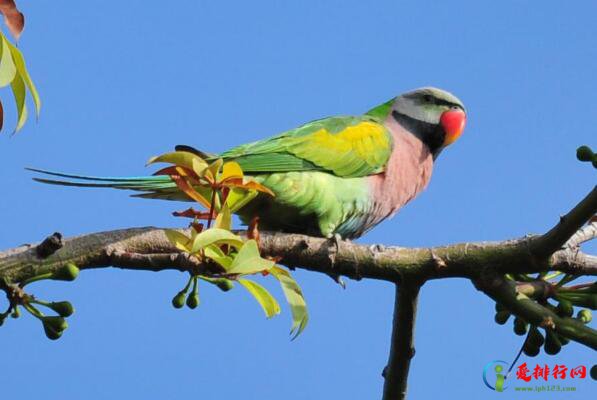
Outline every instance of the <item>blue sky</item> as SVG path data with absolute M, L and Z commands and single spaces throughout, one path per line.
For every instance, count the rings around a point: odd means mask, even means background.
M 31 120 L 17 136 L 0 135 L 1 176 L 5 188 L 0 199 L 0 250 L 40 239 L 55 230 L 71 235 L 132 226 L 173 226 L 182 223 L 169 214 L 185 205 L 128 198 L 125 193 L 47 187 L 32 182 L 25 166 L 104 175 L 137 175 L 148 173 L 144 161 L 181 143 L 216 152 L 288 129 L 310 120 L 334 114 L 358 114 L 404 91 L 429 84 L 447 89 L 459 96 L 468 108 L 468 125 L 462 138 L 439 157 L 429 189 L 391 220 L 383 223 L 360 241 L 408 246 L 428 246 L 466 241 L 497 240 L 545 231 L 595 185 L 595 170 L 574 160 L 575 147 L 585 143 L 597 148 L 595 139 L 597 47 L 594 2 L 527 2 L 284 1 L 213 1 L 143 2 L 18 2 L 28 21 L 20 43 L 44 104 L 38 124 Z M 323 398 L 371 399 L 381 397 L 381 372 L 387 360 L 393 299 L 393 287 L 385 282 L 350 281 L 344 292 L 324 275 L 296 271 L 310 307 L 311 322 L 304 334 L 294 342 L 288 341 L 289 312 L 267 321 L 253 300 L 240 289 L 225 294 L 209 287 L 201 287 L 202 305 L 195 311 L 171 309 L 170 299 L 184 284 L 185 276 L 177 272 L 139 273 L 108 269 L 82 273 L 76 283 L 36 283 L 35 295 L 52 300 L 70 299 L 77 309 L 63 338 L 56 343 L 46 340 L 38 323 L 28 316 L 5 324 L 0 331 L 4 364 L 0 380 L 5 397 L 86 398 L 318 399 Z M 482 366 L 494 359 L 512 359 L 522 339 L 493 321 L 493 303 L 465 280 L 429 281 L 422 290 L 410 384 L 410 398 L 499 398 L 482 385 Z M 530 364 L 592 365 L 596 353 L 572 343 L 559 355 L 526 360 Z M 569 398 L 586 398 L 596 387 L 588 380 L 560 383 L 578 388 Z M 8 127 L 15 121 L 8 90 L 1 91 Z M 526 394 L 529 398 L 561 398 L 558 393 Z

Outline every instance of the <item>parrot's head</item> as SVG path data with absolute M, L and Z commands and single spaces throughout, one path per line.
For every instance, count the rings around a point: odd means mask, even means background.
M 464 106 L 460 100 L 450 93 L 443 90 L 431 87 L 426 87 L 405 93 L 395 98 L 391 107 L 389 118 L 393 118 L 401 125 L 415 135 L 428 146 L 435 159 L 444 148 L 456 141 L 463 131 L 466 121 L 466 114 Z

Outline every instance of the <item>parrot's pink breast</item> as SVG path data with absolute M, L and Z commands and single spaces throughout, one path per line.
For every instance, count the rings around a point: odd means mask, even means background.
M 427 187 L 432 174 L 433 162 L 433 157 L 426 145 L 419 139 L 400 125 L 390 116 L 386 121 L 386 126 L 393 135 L 393 150 L 384 173 L 371 176 L 369 180 L 373 196 L 373 213 L 377 219 L 376 223 L 392 215 Z

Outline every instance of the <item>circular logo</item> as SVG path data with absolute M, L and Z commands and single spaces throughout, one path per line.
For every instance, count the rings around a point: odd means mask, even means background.
M 509 364 L 502 360 L 494 360 L 485 365 L 483 372 L 483 380 L 486 386 L 492 390 L 500 392 L 504 391 L 507 387 L 506 388 L 505 383 L 506 375 Z

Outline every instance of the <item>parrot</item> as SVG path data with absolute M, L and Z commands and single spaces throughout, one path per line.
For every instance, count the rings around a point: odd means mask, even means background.
M 236 212 L 246 225 L 253 218 L 258 217 L 260 229 L 330 238 L 352 240 L 360 237 L 381 222 L 393 215 L 426 188 L 431 178 L 434 162 L 442 151 L 457 140 L 462 133 L 466 122 L 466 112 L 463 103 L 449 92 L 433 87 L 425 87 L 404 93 L 371 109 L 362 115 L 329 117 L 312 121 L 272 137 L 235 147 L 220 154 L 211 154 L 186 146 L 176 146 L 177 151 L 194 152 L 209 162 L 220 159 L 237 162 L 245 174 L 273 192 L 274 196 L 261 193 Z M 139 191 L 138 197 L 171 200 L 191 200 L 179 189 L 169 176 L 100 177 L 66 174 L 31 168 L 34 172 L 52 176 L 48 178 L 34 177 L 36 181 L 50 184 L 85 187 L 106 187 Z

